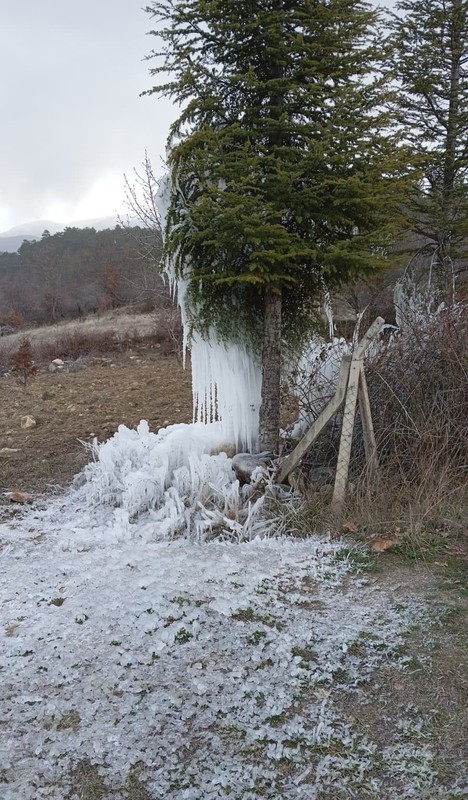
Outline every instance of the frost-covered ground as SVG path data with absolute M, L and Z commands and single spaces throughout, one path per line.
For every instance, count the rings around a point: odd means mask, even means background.
M 149 458 L 148 432 L 143 429 L 127 465 L 117 466 L 117 452 L 131 454 L 129 445 L 101 451 L 105 467 L 89 469 L 84 486 L 0 526 L 1 605 L 0 790 L 1 800 L 22 800 L 109 797 L 130 800 L 129 775 L 137 775 L 149 798 L 205 800 L 217 799 L 328 800 L 468 797 L 465 787 L 440 788 L 429 741 L 410 715 L 399 718 L 383 747 L 368 737 L 358 719 L 345 716 L 341 699 L 347 694 L 367 704 L 366 686 L 384 667 L 409 668 L 403 645 L 410 625 L 427 623 L 425 606 L 407 589 L 393 592 L 356 568 L 356 557 L 346 545 L 315 537 L 304 540 L 265 538 L 236 543 L 202 540 L 201 536 L 162 538 L 157 508 L 130 516 L 125 505 L 127 478 L 140 468 L 142 485 L 146 482 L 139 445 Z M 95 764 L 109 794 L 81 794 L 75 779 L 78 763 Z M 202 464 L 212 457 L 208 471 L 212 476 L 215 467 L 232 481 L 231 501 L 239 502 L 228 458 L 204 455 L 191 467 L 196 486 Z M 99 492 L 108 491 L 110 463 L 120 483 L 119 508 L 98 502 Z M 182 520 L 181 495 L 161 492 L 160 507 L 177 508 Z M 128 504 L 134 511 L 135 483 Z M 182 492 L 184 472 L 177 485 Z

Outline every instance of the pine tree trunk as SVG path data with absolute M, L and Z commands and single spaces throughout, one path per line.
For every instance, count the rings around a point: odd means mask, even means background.
M 443 218 L 443 228 L 438 235 L 438 253 L 440 265 L 440 273 L 438 277 L 439 287 L 442 293 L 449 302 L 454 300 L 453 270 L 452 258 L 453 254 L 453 235 L 451 231 L 451 225 L 456 214 L 455 210 L 456 200 L 455 192 L 456 162 L 458 139 L 458 122 L 460 109 L 463 51 L 461 39 L 462 9 L 462 0 L 454 0 L 452 15 L 451 42 L 450 85 L 444 159 L 442 196 Z
M 264 338 L 262 356 L 262 401 L 260 411 L 260 451 L 272 451 L 276 453 L 278 442 L 280 415 L 281 354 L 281 321 L 282 299 L 281 294 L 275 292 L 269 287 L 265 290 L 264 309 Z

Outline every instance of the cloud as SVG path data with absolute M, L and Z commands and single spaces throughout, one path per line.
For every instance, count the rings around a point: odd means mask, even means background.
M 133 167 L 139 167 L 147 149 L 157 174 L 163 170 L 161 164 L 170 123 L 177 113 L 169 101 L 155 97 L 139 97 L 141 92 L 151 87 L 150 62 L 143 60 L 155 44 L 154 38 L 145 35 L 155 23 L 141 8 L 141 0 L 80 0 L 79 4 L 64 0 L 22 0 L 3 0 L 0 40 L 0 231 L 31 219 L 50 217 L 50 209 L 60 211 L 70 219 L 95 215 L 97 211 L 97 192 L 103 199 L 103 213 L 109 213 L 108 203 L 118 202 L 116 186 L 119 180 L 123 183 L 123 173 L 132 174 Z
M 103 187 L 107 184 L 114 198 L 118 179 L 123 184 L 123 174 L 140 165 L 146 148 L 157 167 L 162 156 L 170 122 L 175 113 L 169 102 L 138 95 L 152 85 L 148 63 L 142 59 L 152 48 L 152 40 L 144 35 L 151 27 L 150 17 L 142 12 L 139 0 L 83 0 L 78 5 L 62 0 L 28 0 L 19 5 L 9 0 L 9 12 L 3 16 L 0 32 L 0 68 L 2 75 L 0 91 L 0 229 L 29 219 L 46 216 L 46 210 L 54 207 L 68 209 L 72 217 L 74 208 L 85 211 L 87 196 L 96 211 L 96 186 L 105 201 Z

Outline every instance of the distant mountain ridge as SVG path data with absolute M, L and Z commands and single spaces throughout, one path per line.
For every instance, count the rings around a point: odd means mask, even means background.
M 34 241 L 40 237 L 23 235 L 21 236 L 6 236 L 0 235 L 0 253 L 5 252 L 9 253 L 13 253 L 17 251 L 23 242 L 25 240 L 30 241 Z
M 74 222 L 62 223 L 50 220 L 38 220 L 22 224 L 0 233 L 0 252 L 16 252 L 24 240 L 33 241 L 41 238 L 44 230 L 48 230 L 52 235 L 64 230 L 66 227 L 85 228 L 94 228 L 97 230 L 102 230 L 115 227 L 119 222 L 119 215 L 87 219 Z M 122 213 L 121 218 L 126 222 L 127 215 Z M 130 224 L 137 224 L 137 220 L 131 219 Z

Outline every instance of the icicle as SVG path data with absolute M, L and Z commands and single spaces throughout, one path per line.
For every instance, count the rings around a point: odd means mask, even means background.
M 226 343 L 221 341 L 215 330 L 211 330 L 207 338 L 202 338 L 197 332 L 193 332 L 189 340 L 187 281 L 176 277 L 174 263 L 167 261 L 164 267 L 171 286 L 177 285 L 177 296 L 184 332 L 184 362 L 186 350 L 190 348 L 192 369 L 193 417 L 196 422 L 209 423 L 219 419 L 223 427 L 225 442 L 243 450 L 255 450 L 257 446 L 259 413 L 261 398 L 261 372 L 259 362 L 246 344 Z M 171 178 L 168 174 L 160 180 L 157 202 L 164 232 L 171 199 Z M 191 264 L 186 264 L 188 272 Z
M 334 336 L 334 324 L 333 311 L 331 301 L 331 297 L 329 291 L 325 288 L 324 298 L 323 303 L 323 309 L 328 325 L 328 331 L 330 340 L 333 340 Z

